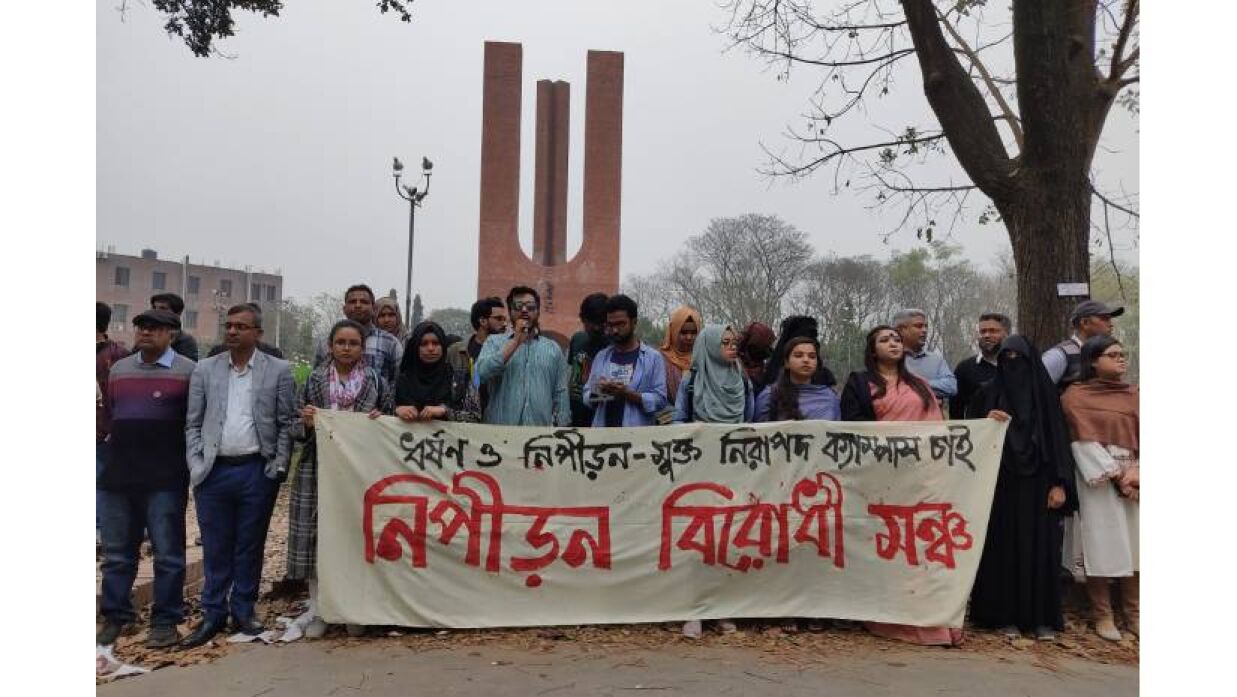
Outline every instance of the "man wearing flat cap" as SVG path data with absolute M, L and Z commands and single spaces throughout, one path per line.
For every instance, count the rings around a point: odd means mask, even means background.
M 1049 375 L 1062 392 L 1071 384 L 1078 381 L 1081 367 L 1081 348 L 1084 342 L 1092 337 L 1111 335 L 1113 328 L 1113 319 L 1124 313 L 1124 307 L 1112 307 L 1096 300 L 1086 300 L 1078 304 L 1071 314 L 1071 325 L 1074 331 L 1071 337 L 1044 352 L 1042 356 L 1043 363 Z
M 196 364 L 170 348 L 181 323 L 174 313 L 164 310 L 149 310 L 134 317 L 136 352 L 115 362 L 110 369 L 105 397 L 111 416 L 108 455 L 98 482 L 103 553 L 101 611 L 106 620 L 97 637 L 98 645 L 112 645 L 126 626 L 138 619 L 129 597 L 136 575 L 144 529 L 148 532 L 154 555 L 154 598 L 146 646 L 153 648 L 172 646 L 179 639 L 176 627 L 184 620 L 184 601 L 186 514 L 189 474 L 185 459 L 187 410 L 190 380 Z

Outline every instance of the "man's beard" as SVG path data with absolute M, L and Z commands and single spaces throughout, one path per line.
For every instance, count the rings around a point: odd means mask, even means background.
M 982 343 L 979 347 L 984 358 L 992 360 L 996 358 L 999 353 L 1000 346 L 999 342 L 990 348 L 986 348 Z
M 624 345 L 630 342 L 634 335 L 634 332 L 627 335 L 623 336 L 616 335 L 611 338 L 612 343 L 616 345 Z

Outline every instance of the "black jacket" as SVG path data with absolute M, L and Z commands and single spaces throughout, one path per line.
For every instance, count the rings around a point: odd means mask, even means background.
M 840 399 L 841 420 L 846 421 L 877 421 L 871 394 L 870 382 L 867 371 L 856 371 L 849 374 Z

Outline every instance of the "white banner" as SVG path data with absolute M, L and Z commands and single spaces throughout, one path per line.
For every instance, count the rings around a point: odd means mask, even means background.
M 823 617 L 960 628 L 983 546 L 1006 425 L 989 420 L 924 423 L 849 423 L 812 421 L 734 425 L 698 424 L 625 429 L 518 428 L 442 422 L 408 424 L 393 418 L 319 410 L 316 422 L 319 474 L 318 566 L 321 614 L 329 622 L 406 626 L 473 627 L 624 623 L 747 617 Z

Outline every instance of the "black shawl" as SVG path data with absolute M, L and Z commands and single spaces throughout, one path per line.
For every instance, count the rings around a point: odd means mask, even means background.
M 981 419 L 991 410 L 998 409 L 1010 414 L 1011 420 L 1005 439 L 1002 467 L 1014 475 L 1023 477 L 1051 475 L 1068 493 L 1067 508 L 1074 500 L 1074 462 L 1070 448 L 1070 440 L 1057 390 L 1043 366 L 1040 354 L 1028 339 L 1019 335 L 1012 335 L 1001 344 L 996 375 L 981 391 L 966 416 Z
M 870 386 L 871 380 L 867 371 L 857 371 L 851 373 L 848 377 L 841 396 L 841 420 L 846 421 L 877 421 Z
M 405 347 L 396 384 L 395 403 L 400 406 L 409 405 L 421 409 L 427 406 L 449 406 L 452 401 L 453 371 L 446 356 L 447 343 L 444 330 L 435 322 L 425 320 L 415 327 Z M 442 357 L 432 365 L 420 360 L 419 347 L 424 336 L 429 333 L 435 334 L 443 348 Z

